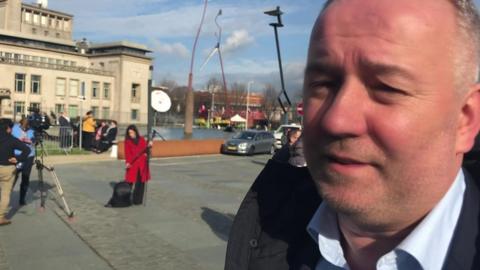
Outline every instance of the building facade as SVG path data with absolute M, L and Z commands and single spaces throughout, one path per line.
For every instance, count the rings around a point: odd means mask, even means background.
M 0 0 L 0 116 L 17 119 L 22 115 L 28 114 L 27 108 L 36 107 L 50 115 L 56 115 L 63 110 L 71 117 L 83 116 L 87 111 L 92 111 L 96 118 L 117 120 L 121 124 L 130 123 L 147 124 L 148 81 L 151 75 L 152 58 L 148 56 L 149 51 L 145 46 L 125 41 L 97 44 L 83 40 L 78 42 L 72 41 L 73 16 L 65 13 L 51 10 L 40 4 L 36 5 L 23 3 L 19 0 Z

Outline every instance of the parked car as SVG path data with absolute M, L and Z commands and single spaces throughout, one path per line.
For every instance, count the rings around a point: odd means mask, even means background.
M 232 153 L 237 154 L 252 155 L 258 153 L 269 153 L 273 154 L 275 152 L 275 148 L 274 144 L 275 140 L 274 136 L 270 132 L 264 131 L 249 130 L 238 133 L 230 139 L 226 140 L 221 149 L 222 153 Z
M 275 143 L 275 149 L 277 150 L 281 148 L 283 144 L 282 142 L 282 138 L 283 138 L 288 134 L 286 134 L 288 130 L 293 130 L 302 129 L 302 126 L 298 124 L 284 124 L 286 125 L 282 125 L 274 131 Z

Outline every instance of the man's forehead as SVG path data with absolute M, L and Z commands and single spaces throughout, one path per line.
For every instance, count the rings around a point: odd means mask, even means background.
M 335 0 L 320 15 L 316 25 L 316 31 L 312 34 L 328 34 L 328 30 L 342 30 L 336 26 L 345 25 L 355 25 L 357 31 L 383 31 L 388 32 L 392 30 L 399 30 L 400 25 L 406 33 L 422 27 L 431 28 L 441 27 L 442 24 L 449 23 L 456 23 L 456 17 L 453 5 L 446 0 L 404 0 L 400 1 L 382 0 Z M 324 29 L 318 28 L 323 26 L 328 23 L 329 28 Z

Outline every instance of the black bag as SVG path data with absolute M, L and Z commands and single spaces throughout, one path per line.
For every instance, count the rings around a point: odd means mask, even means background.
M 131 190 L 132 188 L 130 184 L 126 182 L 122 181 L 123 182 L 116 183 L 113 188 L 113 194 L 111 198 L 107 204 L 104 206 L 109 207 L 127 207 L 131 206 Z

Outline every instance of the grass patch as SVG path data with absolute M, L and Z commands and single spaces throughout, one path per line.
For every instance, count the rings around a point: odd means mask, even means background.
M 90 151 L 88 151 L 81 149 L 77 148 L 73 148 L 65 151 L 61 149 L 46 149 L 45 154 L 46 156 L 57 155 L 79 155 L 94 154 Z M 41 152 L 38 148 L 38 153 L 41 154 Z

